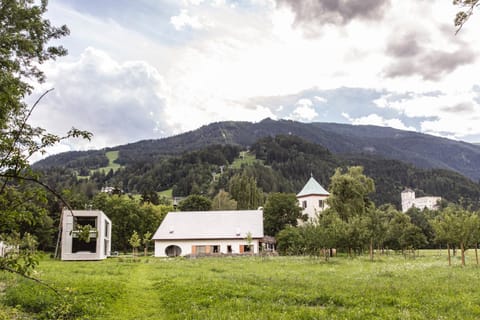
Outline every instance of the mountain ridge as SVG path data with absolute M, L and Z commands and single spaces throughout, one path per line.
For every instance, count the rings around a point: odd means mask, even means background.
M 369 125 L 355 125 L 317 122 L 305 123 L 289 120 L 274 120 L 267 118 L 257 123 L 241 121 L 233 121 L 215 122 L 185 133 L 160 139 L 144 140 L 114 147 L 107 148 L 103 150 L 119 150 L 119 157 L 116 163 L 125 164 L 140 161 L 145 158 L 171 154 L 177 154 L 188 151 L 198 150 L 207 146 L 218 144 L 225 145 L 236 145 L 248 148 L 260 138 L 282 134 L 298 136 L 306 140 L 323 146 L 335 154 L 365 154 L 403 161 L 414 165 L 420 168 L 431 169 L 435 168 L 455 171 L 475 181 L 480 181 L 480 171 L 476 169 L 480 166 L 480 146 L 463 142 L 416 132 Z M 46 168 L 63 164 L 67 166 L 73 161 L 85 155 L 93 155 L 100 156 L 101 150 L 83 152 L 74 151 L 70 154 L 53 155 L 34 164 L 38 168 Z M 64 157 L 64 161 L 57 160 Z

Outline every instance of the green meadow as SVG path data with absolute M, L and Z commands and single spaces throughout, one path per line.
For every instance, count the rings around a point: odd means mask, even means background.
M 372 262 L 366 257 L 335 257 L 327 262 L 320 258 L 300 257 L 231 257 L 186 259 L 182 258 L 162 259 L 149 257 L 137 259 L 122 257 L 96 262 L 66 262 L 43 259 L 34 276 L 59 289 L 60 296 L 36 282 L 8 274 L 0 274 L 0 319 L 77 319 L 314 319 L 480 319 L 480 294 L 479 283 L 480 269 L 476 265 L 472 251 L 468 257 L 467 266 L 462 268 L 457 258 L 453 258 L 453 266 L 448 266 L 446 252 L 433 251 L 424 251 L 416 258 L 393 254 L 378 257 Z

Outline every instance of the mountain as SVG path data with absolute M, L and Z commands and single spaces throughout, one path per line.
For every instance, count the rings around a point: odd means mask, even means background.
M 162 139 L 141 141 L 106 149 L 119 151 L 119 156 L 116 162 L 123 165 L 144 161 L 162 155 L 178 154 L 186 151 L 199 150 L 208 146 L 219 144 L 224 145 L 237 145 L 243 147 L 250 147 L 260 138 L 279 135 L 294 135 L 327 148 L 334 154 L 359 154 L 398 160 L 408 163 L 420 168 L 431 169 L 435 168 L 455 171 L 475 181 L 480 180 L 480 146 L 425 134 L 369 125 L 364 126 L 330 123 L 304 123 L 288 120 L 282 120 L 276 121 L 268 118 L 258 123 L 226 121 L 209 124 L 198 129 L 178 135 Z M 89 155 L 79 152 L 55 155 L 42 160 L 34 164 L 34 168 L 43 169 L 60 166 L 72 168 L 93 156 L 97 157 L 99 161 L 105 162 L 104 151 L 95 152 L 91 150 Z

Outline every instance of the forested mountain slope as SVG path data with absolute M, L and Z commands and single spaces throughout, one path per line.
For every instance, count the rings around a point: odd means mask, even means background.
M 45 182 L 58 190 L 71 189 L 90 197 L 106 185 L 117 187 L 128 193 L 147 195 L 156 192 L 172 189 L 174 196 L 187 196 L 191 194 L 200 194 L 212 197 L 221 189 L 229 190 L 232 180 L 235 176 L 244 175 L 254 178 L 258 187 L 266 193 L 275 192 L 298 193 L 312 174 L 325 188 L 329 187 L 330 179 L 336 168 L 359 165 L 364 166 L 366 174 L 375 180 L 376 193 L 370 196 L 377 205 L 391 203 L 400 206 L 400 193 L 406 186 L 415 189 L 418 196 L 427 195 L 441 196 L 448 201 L 456 202 L 479 207 L 480 185 L 458 173 L 443 169 L 422 169 L 397 160 L 385 159 L 371 154 L 334 154 L 322 146 L 292 135 L 281 135 L 262 138 L 250 146 L 249 156 L 254 160 L 240 165 L 233 165 L 239 158 L 241 147 L 229 145 L 214 145 L 198 150 L 175 155 L 160 155 L 145 157 L 138 161 L 129 163 L 115 171 L 94 170 L 88 179 L 78 176 L 75 170 L 66 168 L 51 168 L 43 170 Z
M 304 123 L 287 120 L 274 121 L 268 118 L 258 123 L 242 122 L 220 122 L 210 124 L 189 132 L 163 139 L 142 141 L 107 149 L 120 151 L 117 163 L 124 165 L 131 163 L 147 161 L 153 157 L 169 154 L 178 154 L 189 151 L 198 150 L 210 145 L 235 145 L 246 147 L 253 145 L 258 139 L 268 136 L 275 136 L 279 134 L 298 136 L 306 140 L 323 146 L 335 154 L 365 154 L 404 161 L 421 168 L 434 168 L 454 170 L 476 181 L 480 180 L 480 146 L 424 134 L 383 127 L 369 126 L 358 126 L 330 123 Z M 91 156 L 95 157 L 96 161 L 107 161 L 103 155 L 89 150 L 90 154 L 79 152 L 62 154 L 49 157 L 35 164 L 34 167 L 39 168 L 59 167 L 74 168 L 79 164 L 85 163 L 90 166 L 92 161 Z

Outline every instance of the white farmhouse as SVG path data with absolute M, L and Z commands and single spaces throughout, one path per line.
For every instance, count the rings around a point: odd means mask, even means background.
M 169 212 L 153 236 L 155 251 L 154 255 L 158 257 L 213 254 L 241 254 L 249 252 L 258 254 L 263 236 L 263 210 L 242 210 L 240 211 L 221 211 Z
M 440 200 L 441 202 L 441 197 L 433 196 L 416 198 L 415 193 L 412 189 L 408 188 L 401 192 L 402 212 L 407 212 L 412 206 L 421 210 L 425 208 L 432 210 L 438 209 L 438 204 Z
M 326 200 L 330 195 L 312 176 L 305 185 L 301 191 L 297 194 L 297 198 L 301 207 L 303 208 L 303 213 L 308 215 L 309 220 L 316 218 L 317 214 L 324 210 L 327 207 Z
M 112 225 L 110 220 L 102 211 L 96 210 L 64 210 L 62 217 L 62 229 L 61 260 L 100 260 L 110 256 L 111 248 L 111 231 Z M 82 240 L 78 238 L 77 227 L 89 225 L 94 229 L 90 233 L 90 238 L 88 242 Z

